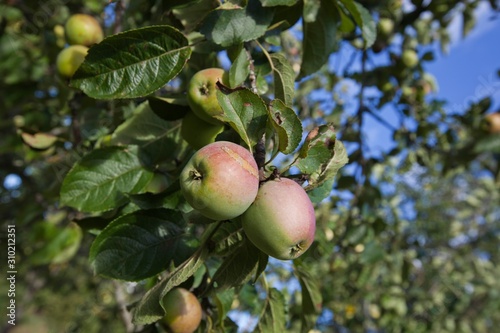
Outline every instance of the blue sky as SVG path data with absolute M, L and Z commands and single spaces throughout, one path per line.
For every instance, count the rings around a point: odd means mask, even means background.
M 447 109 L 451 112 L 463 112 L 471 102 L 476 102 L 487 95 L 493 95 L 495 108 L 493 110 L 498 109 L 500 100 L 500 77 L 497 76 L 497 72 L 500 68 L 500 15 L 496 19 L 490 20 L 492 13 L 488 9 L 489 5 L 485 4 L 477 12 L 478 24 L 471 34 L 462 40 L 460 36 L 461 22 L 457 19 L 452 25 L 451 30 L 454 34 L 454 42 L 448 54 L 439 56 L 437 61 L 430 63 L 426 66 L 427 70 L 437 78 L 440 88 L 437 96 L 443 98 L 448 101 Z
M 425 63 L 425 70 L 435 76 L 439 86 L 439 91 L 430 96 L 447 101 L 446 110 L 451 113 L 463 113 L 470 104 L 478 101 L 487 96 L 493 96 L 493 106 L 489 112 L 500 109 L 500 79 L 496 73 L 500 68 L 500 15 L 493 19 L 493 13 L 487 2 L 483 2 L 476 11 L 477 25 L 469 35 L 464 38 L 461 37 L 462 22 L 460 14 L 450 25 L 449 30 L 451 34 L 452 40 L 448 53 L 444 54 L 438 51 L 434 61 Z M 377 155 L 382 151 L 387 151 L 387 147 L 392 145 L 391 133 L 371 117 L 367 116 L 364 122 L 364 134 L 371 153 Z M 379 113 L 385 120 L 397 127 L 398 123 L 396 115 L 389 107 Z

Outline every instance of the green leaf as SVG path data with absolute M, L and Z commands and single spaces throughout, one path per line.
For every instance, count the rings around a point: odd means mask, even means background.
M 282 6 L 291 6 L 297 3 L 298 0 L 260 0 L 261 4 L 265 7 Z
M 364 250 L 362 254 L 361 253 L 360 262 L 362 264 L 367 264 L 369 265 L 382 260 L 386 257 L 386 254 L 383 248 L 378 242 L 372 241 L 366 245 Z
M 242 47 L 230 68 L 228 73 L 229 85 L 231 88 L 235 88 L 243 84 L 250 72 L 250 64 L 246 49 Z
M 303 18 L 304 22 L 310 23 L 316 21 L 317 16 L 321 5 L 321 0 L 304 0 L 303 11 Z
M 256 94 L 245 88 L 241 88 L 233 90 L 227 88 L 218 83 L 217 97 L 224 113 L 216 117 L 216 118 L 229 124 L 240 136 L 250 149 L 261 139 L 265 131 L 267 120 L 267 108 L 263 100 Z
M 135 145 L 142 146 L 151 143 L 149 142 L 165 135 L 168 130 L 176 127 L 171 122 L 164 120 L 157 116 L 155 112 L 152 111 L 147 102 L 143 102 L 134 109 L 132 115 L 125 121 L 116 128 L 111 137 L 109 144 L 112 145 Z
M 157 116 L 164 120 L 170 121 L 177 120 L 183 118 L 187 114 L 190 109 L 187 103 L 187 100 L 185 96 L 177 96 L 173 97 L 149 97 L 148 102 L 151 109 Z
M 341 0 L 341 2 L 345 7 L 351 15 L 353 20 L 361 29 L 363 38 L 365 42 L 365 48 L 372 46 L 376 39 L 377 34 L 376 25 L 369 11 L 364 7 L 356 1 L 348 0 Z
M 76 163 L 66 176 L 61 187 L 61 204 L 69 206 L 85 212 L 100 212 L 110 210 L 119 207 L 128 201 L 126 194 L 134 194 L 142 192 L 145 187 L 152 179 L 153 173 L 145 168 L 139 156 L 139 148 L 135 145 L 125 147 L 111 147 L 94 150 Z
M 320 284 L 316 281 L 306 267 L 301 264 L 294 264 L 294 271 L 300 283 L 302 296 L 302 331 L 307 332 L 315 326 L 316 320 L 322 309 L 322 299 L 321 292 L 319 288 Z
M 181 284 L 193 275 L 202 266 L 209 254 L 207 247 L 201 246 L 197 252 L 182 264 L 174 271 L 149 290 L 141 299 L 132 310 L 133 323 L 137 325 L 145 325 L 150 324 L 159 320 L 165 316 L 165 311 L 161 305 L 161 301 L 166 294 L 173 288 Z
M 150 161 L 150 165 L 155 165 L 162 161 L 171 160 L 175 158 L 178 151 L 182 151 L 183 147 L 180 143 L 180 128 L 177 124 L 158 117 L 156 113 L 152 111 L 147 102 L 143 102 L 134 109 L 132 114 L 127 120 L 117 127 L 108 143 L 110 145 L 137 145 L 141 147 L 141 153 L 148 156 Z
M 487 152 L 500 153 L 500 135 L 489 135 L 484 138 L 478 140 L 474 147 L 473 151 L 477 153 Z
M 259 1 L 249 1 L 246 7 L 242 8 L 238 6 L 230 4 L 226 4 L 208 14 L 201 26 L 200 31 L 206 38 L 223 47 L 227 47 L 259 38 L 264 35 L 270 23 L 272 22 L 274 10 L 271 8 L 263 8 Z
M 321 6 L 314 21 L 310 22 L 303 20 L 303 27 L 304 34 L 303 41 L 303 51 L 301 68 L 298 78 L 300 79 L 316 72 L 327 62 L 330 55 L 334 50 L 337 45 L 337 24 L 339 20 L 337 12 L 332 4 L 322 0 Z
M 361 25 L 362 35 L 365 42 L 365 48 L 368 48 L 373 45 L 376 39 L 377 35 L 377 31 L 375 22 L 372 17 L 369 11 L 359 3 L 355 2 L 357 8 L 361 18 Z
M 228 289 L 228 290 L 213 295 L 214 302 L 217 308 L 217 321 L 216 325 L 224 327 L 224 321 L 228 313 L 231 309 L 233 302 L 235 293 L 235 289 Z
M 178 179 L 172 183 L 165 190 L 159 193 L 143 193 L 139 194 L 129 195 L 128 196 L 132 204 L 136 205 L 139 209 L 143 209 L 162 208 L 178 210 L 184 212 L 189 209 L 193 209 L 191 207 L 185 200 L 180 189 L 180 184 Z
M 136 98 L 148 95 L 157 90 L 178 75 L 191 55 L 191 49 L 186 38 L 175 28 L 168 26 L 150 26 L 113 35 L 90 48 L 84 61 L 71 80 L 71 86 L 80 89 L 89 96 L 98 99 Z
M 269 119 L 278 136 L 278 141 L 279 151 L 285 154 L 292 153 L 299 145 L 302 139 L 303 128 L 300 120 L 294 110 L 288 107 L 280 100 L 273 100 L 269 106 Z
M 293 101 L 295 88 L 294 83 L 295 77 L 295 73 L 292 67 L 287 59 L 282 53 L 276 53 L 271 55 L 272 66 L 274 79 L 274 90 L 275 98 L 282 100 L 285 104 L 290 106 L 293 105 Z
M 323 183 L 323 184 L 307 192 L 308 195 L 310 199 L 313 203 L 319 203 L 326 198 L 330 196 L 335 180 L 336 179 L 332 178 Z
M 286 332 L 286 304 L 284 295 L 276 288 L 270 288 L 268 294 L 266 301 L 266 307 L 263 315 L 260 319 L 257 328 L 257 332 L 268 333 L 279 333 Z
M 212 288 L 217 293 L 221 292 L 230 288 L 239 286 L 250 280 L 252 276 L 256 273 L 260 261 L 265 259 L 267 256 L 254 246 L 249 240 L 245 239 L 241 244 L 242 245 L 238 247 L 226 257 L 220 267 L 218 268 L 213 277 Z
M 294 163 L 303 173 L 310 175 L 305 191 L 309 191 L 321 185 L 335 177 L 337 173 L 348 161 L 347 153 L 345 148 L 341 141 L 336 140 L 336 136 L 335 131 L 332 125 L 328 124 L 317 127 L 310 132 L 299 152 L 299 156 Z
M 241 246 L 245 236 L 241 225 L 241 221 L 233 221 L 230 223 L 224 223 L 217 231 L 214 235 L 211 240 L 214 246 L 214 253 L 221 256 L 226 255 L 238 247 Z
M 35 235 L 39 233 L 40 235 L 34 239 L 34 244 L 39 243 L 43 244 L 42 247 L 38 248 L 29 256 L 29 260 L 32 264 L 37 265 L 60 264 L 67 262 L 76 254 L 80 246 L 83 235 L 82 231 L 76 224 L 72 223 L 62 228 L 59 227 L 51 223 L 45 222 L 36 225 L 34 233 Z
M 163 209 L 153 209 L 151 210 L 140 210 L 127 215 L 121 216 L 108 225 L 95 239 L 90 250 L 89 258 L 96 273 L 105 277 L 129 281 L 138 281 L 155 275 L 164 270 L 167 264 L 172 260 L 183 245 L 184 225 L 183 217 L 180 212 Z

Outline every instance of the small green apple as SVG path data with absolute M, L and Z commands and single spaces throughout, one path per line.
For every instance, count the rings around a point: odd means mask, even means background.
M 56 65 L 58 73 L 62 76 L 68 78 L 72 77 L 81 64 L 84 60 L 88 50 L 87 46 L 79 45 L 72 45 L 60 51 L 57 57 L 56 61 Z
M 207 123 L 207 122 L 201 119 L 192 112 L 188 112 L 182 121 L 181 128 L 181 136 L 189 145 L 195 149 L 199 149 L 205 146 L 210 143 L 213 143 L 218 134 L 224 130 L 224 126 L 222 123 L 218 124 Z
M 191 333 L 195 331 L 201 323 L 202 315 L 202 308 L 200 303 L 195 295 L 189 291 L 183 288 L 178 287 L 169 291 L 162 300 L 162 305 L 166 313 L 165 317 L 163 318 L 163 322 L 167 325 L 172 333 Z
M 192 156 L 180 174 L 180 182 L 181 190 L 187 202 L 204 216 L 216 220 L 228 220 L 236 217 L 244 213 L 254 200 L 257 194 L 259 183 L 258 169 L 255 159 L 249 151 L 240 145 L 226 141 L 217 141 L 203 147 Z
M 380 34 L 385 37 L 386 36 L 388 36 L 392 34 L 394 30 L 394 22 L 392 19 L 388 18 L 380 18 L 380 19 L 377 24 L 377 29 Z
M 98 43 L 102 41 L 104 36 L 103 31 L 98 21 L 93 17 L 89 15 L 85 14 L 74 14 L 69 18 L 65 24 L 65 29 L 66 39 L 69 44 L 75 45 L 79 45 L 90 46 L 94 44 Z
M 196 115 L 203 120 L 209 123 L 216 124 L 220 124 L 221 122 L 213 117 L 223 113 L 222 109 L 219 104 L 216 93 L 217 88 L 216 85 L 217 81 L 222 81 L 225 74 L 224 70 L 219 68 L 209 68 L 197 72 L 189 81 L 187 89 L 187 98 L 189 106 Z
M 417 53 L 415 50 L 411 49 L 407 49 L 403 51 L 401 58 L 403 63 L 406 67 L 411 68 L 415 67 L 419 62 L 419 58 Z
M 316 222 L 314 208 L 305 190 L 296 182 L 287 178 L 279 178 L 264 183 L 259 189 L 256 199 L 241 217 L 243 229 L 248 238 L 255 246 L 268 255 L 281 260 L 288 260 L 297 258 L 305 252 L 313 242 L 316 226 Z

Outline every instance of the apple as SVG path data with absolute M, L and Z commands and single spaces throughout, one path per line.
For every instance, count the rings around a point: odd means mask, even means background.
M 202 308 L 200 303 L 195 295 L 189 291 L 183 288 L 178 287 L 169 291 L 162 300 L 162 304 L 166 314 L 162 321 L 169 326 L 169 328 L 172 333 L 191 333 L 195 331 L 200 324 L 202 317 Z
M 419 62 L 419 60 L 418 55 L 416 51 L 412 49 L 407 49 L 403 51 L 401 58 L 403 63 L 406 67 L 411 68 L 415 67 Z
M 255 159 L 249 151 L 240 145 L 226 141 L 219 141 L 204 146 L 193 155 L 180 174 L 180 183 L 181 191 L 189 204 L 203 215 L 214 220 L 228 220 L 243 214 L 252 203 L 257 195 L 259 184 L 258 168 Z
M 297 258 L 305 252 L 313 242 L 316 226 L 316 221 L 314 208 L 305 190 L 296 182 L 287 178 L 277 178 L 277 179 L 265 182 L 259 189 L 256 199 L 241 217 L 243 229 L 248 238 L 255 246 L 268 255 L 281 260 L 288 260 Z
M 389 36 L 394 30 L 394 21 L 393 21 L 389 18 L 380 18 L 377 25 L 377 29 L 380 34 L 384 36 Z
M 224 130 L 224 126 L 222 123 L 216 124 L 207 123 L 207 122 L 201 119 L 192 112 L 188 112 L 182 121 L 181 128 L 181 136 L 189 145 L 195 149 L 199 149 L 215 141 L 216 136 Z
M 488 132 L 492 134 L 496 134 L 500 133 L 500 112 L 494 112 L 496 113 L 491 113 L 485 116 L 486 128 Z
M 68 78 L 72 77 L 81 64 L 84 60 L 86 55 L 87 55 L 88 47 L 81 45 L 72 45 L 60 51 L 57 57 L 56 61 L 56 65 L 58 73 L 62 76 Z
M 102 41 L 104 36 L 103 31 L 98 21 L 93 17 L 89 15 L 85 14 L 73 14 L 66 22 L 65 27 L 66 39 L 69 44 L 75 45 L 79 45 L 90 46 L 99 42 Z
M 213 117 L 222 114 L 223 111 L 219 104 L 216 93 L 217 88 L 216 85 L 217 81 L 222 81 L 225 74 L 224 70 L 219 68 L 209 68 L 199 71 L 193 75 L 188 84 L 187 91 L 187 98 L 188 104 L 194 113 L 203 120 L 209 123 L 216 124 L 220 124 L 221 122 Z

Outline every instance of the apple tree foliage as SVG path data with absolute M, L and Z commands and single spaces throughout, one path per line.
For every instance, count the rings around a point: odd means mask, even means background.
M 500 325 L 500 250 L 500 135 L 484 132 L 484 114 L 491 112 L 495 101 L 487 97 L 470 102 L 461 110 L 448 110 L 446 102 L 432 94 L 438 85 L 424 67 L 440 52 L 446 52 L 450 41 L 448 26 L 457 15 L 462 19 L 464 38 L 475 26 L 474 11 L 481 1 L 414 1 L 403 7 L 401 1 L 305 0 L 278 0 L 96 1 L 9 1 L 0 6 L 0 89 L 2 138 L 0 159 L 2 232 L 10 225 L 16 225 L 18 279 L 18 324 L 42 331 L 70 331 L 157 332 L 165 329 L 157 323 L 165 314 L 160 301 L 176 285 L 192 290 L 201 301 L 205 314 L 199 332 L 255 331 L 260 332 L 359 332 L 490 332 Z M 195 212 L 181 196 L 178 175 L 194 150 L 180 137 L 180 125 L 187 110 L 185 87 L 197 70 L 223 66 L 228 74 L 227 82 L 219 84 L 217 95 L 226 129 L 219 138 L 243 144 L 253 152 L 265 178 L 278 173 L 301 182 L 315 206 L 317 225 L 315 242 L 303 256 L 288 263 L 271 259 L 247 240 L 239 221 L 210 221 Z M 90 13 L 103 23 L 106 39 L 90 48 L 87 57 L 70 81 L 56 75 L 55 59 L 65 42 L 61 27 L 72 13 Z M 371 117 L 392 139 L 380 154 L 370 151 L 366 123 Z M 418 63 L 409 67 L 402 59 L 406 50 L 416 51 Z M 382 18 L 393 23 L 391 28 L 376 25 Z M 397 115 L 397 123 L 387 118 L 389 109 Z M 490 1 L 491 11 L 498 10 L 496 2 Z

